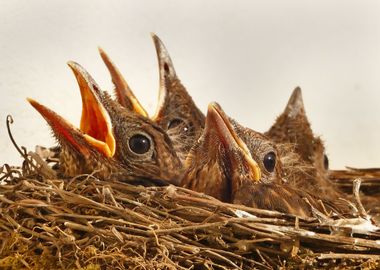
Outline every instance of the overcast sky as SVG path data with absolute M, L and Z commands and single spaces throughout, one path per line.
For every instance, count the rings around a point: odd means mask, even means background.
M 345 165 L 363 167 L 380 166 L 380 1 L 374 1 L 215 1 L 49 1 L 2 1 L 0 7 L 0 163 L 19 164 L 19 156 L 11 145 L 5 130 L 5 116 L 11 113 L 14 118 L 13 133 L 18 143 L 32 149 L 37 145 L 53 145 L 54 141 L 44 119 L 25 102 L 25 97 L 32 97 L 51 108 L 76 125 L 79 123 L 81 107 L 79 91 L 74 77 L 65 62 L 75 60 L 84 66 L 104 89 L 113 89 L 107 72 L 97 52 L 97 46 L 102 46 L 120 68 L 137 96 L 150 112 L 154 112 L 158 93 L 158 73 L 156 56 L 150 32 L 154 32 L 163 40 L 171 55 L 178 75 L 204 113 L 209 102 L 218 101 L 227 113 L 243 124 L 259 131 L 266 131 L 283 109 L 293 88 L 298 85 L 302 87 L 306 109 L 314 131 L 325 140 L 332 168 L 339 168 Z

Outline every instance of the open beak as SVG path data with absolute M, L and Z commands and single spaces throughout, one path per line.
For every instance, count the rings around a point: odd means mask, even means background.
M 79 86 L 82 99 L 82 114 L 80 124 L 80 130 L 84 133 L 84 137 L 88 143 L 108 157 L 113 157 L 115 153 L 116 144 L 112 129 L 112 123 L 109 114 L 101 102 L 100 98 L 102 94 L 99 88 L 93 79 L 85 69 L 75 62 L 71 61 L 67 63 L 72 70 L 77 80 Z
M 31 98 L 27 98 L 27 100 L 44 118 L 48 123 L 52 129 L 57 138 L 62 142 L 63 141 L 68 144 L 85 157 L 88 158 L 90 155 L 90 151 L 86 145 L 85 146 L 85 141 L 80 141 L 84 139 L 80 131 L 76 128 L 70 123 L 66 120 L 53 111 L 41 104 Z
M 208 107 L 208 112 L 206 118 L 205 133 L 215 131 L 219 139 L 224 146 L 226 150 L 226 155 L 230 157 L 232 162 L 241 162 L 235 159 L 233 153 L 237 149 L 242 155 L 244 163 L 247 165 L 250 177 L 253 181 L 258 182 L 261 178 L 261 171 L 259 166 L 255 160 L 253 159 L 247 146 L 239 137 L 236 133 L 227 116 L 223 111 L 220 106 L 216 103 L 210 103 Z
M 158 60 L 159 68 L 159 77 L 160 85 L 159 89 L 158 106 L 155 114 L 152 119 L 158 118 L 160 113 L 163 109 L 165 105 L 165 101 L 168 94 L 169 89 L 168 88 L 170 81 L 178 79 L 172 61 L 168 52 L 163 43 L 155 33 L 151 33 L 152 38 L 154 43 Z
M 117 99 L 122 106 L 139 114 L 145 117 L 148 117 L 148 113 L 146 111 L 139 102 L 135 96 L 124 78 L 117 67 L 115 65 L 103 49 L 99 47 L 99 52 L 103 61 L 108 69 L 115 87 L 115 91 Z

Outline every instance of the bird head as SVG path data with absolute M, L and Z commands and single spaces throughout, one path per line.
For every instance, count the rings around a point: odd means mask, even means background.
M 243 127 L 228 117 L 217 103 L 211 103 L 208 107 L 204 131 L 199 139 L 192 148 L 185 163 L 186 168 L 182 181 L 182 185 L 191 189 L 206 193 L 223 201 L 232 202 L 236 191 L 240 190 L 242 186 L 261 183 L 268 183 L 278 181 L 281 166 L 276 157 L 277 153 L 276 147 L 263 135 L 252 130 Z
M 301 90 L 298 86 L 294 90 L 287 104 L 286 108 L 266 134 L 270 138 L 279 143 L 293 143 L 295 146 L 295 150 L 306 163 L 315 167 L 318 171 L 323 172 L 328 169 L 328 159 L 325 153 L 325 149 L 322 140 L 313 133 L 310 123 L 306 115 Z
M 36 103 L 32 104 L 48 122 L 59 141 L 68 150 L 66 155 L 71 155 L 73 147 L 95 159 L 105 160 L 112 164 L 117 164 L 115 170 L 123 169 L 126 180 L 133 178 L 156 179 L 176 183 L 181 167 L 180 161 L 173 149 L 171 141 L 164 131 L 147 118 L 133 111 L 126 109 L 112 100 L 108 94 L 102 91 L 88 72 L 76 62 L 68 62 L 77 80 L 82 98 L 82 115 L 79 129 L 75 128 L 65 120 L 65 125 L 57 124 L 63 119 L 51 111 L 43 110 L 36 107 Z M 75 155 L 68 160 L 76 160 Z M 65 136 L 72 133 L 76 136 Z M 91 154 L 87 154 L 89 148 Z
M 66 177 L 75 176 L 79 174 L 93 173 L 94 171 L 98 171 L 95 176 L 102 178 L 107 178 L 123 174 L 123 168 L 119 163 L 112 159 L 108 158 L 103 149 L 108 148 L 107 153 L 110 151 L 108 146 L 104 146 L 105 142 L 98 143 L 99 140 L 92 137 L 84 133 L 62 117 L 50 109 L 34 100 L 28 97 L 28 102 L 40 113 L 50 126 L 55 137 L 61 147 L 60 158 L 60 172 Z
M 158 106 L 155 114 L 152 118 L 156 123 L 166 131 L 173 142 L 176 151 L 181 159 L 184 160 L 192 146 L 194 142 L 198 139 L 202 132 L 204 126 L 205 118 L 203 114 L 198 108 L 176 74 L 172 61 L 167 50 L 161 40 L 153 33 L 152 36 L 156 50 L 159 67 L 159 80 L 160 82 Z
M 277 119 L 275 123 L 266 134 L 269 137 L 277 143 L 290 143 L 294 145 L 294 151 L 298 156 L 298 161 L 290 164 L 283 162 L 283 172 L 288 175 L 288 180 L 292 185 L 312 193 L 319 194 L 324 194 L 325 197 L 334 200 L 347 197 L 339 189 L 334 182 L 331 181 L 328 176 L 329 163 L 322 140 L 313 133 L 310 123 L 306 115 L 302 95 L 301 90 L 298 86 L 293 92 L 283 113 Z

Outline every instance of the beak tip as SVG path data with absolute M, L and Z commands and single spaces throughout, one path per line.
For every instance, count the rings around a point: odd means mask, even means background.
M 299 99 L 302 98 L 302 91 L 300 87 L 298 85 L 293 91 L 292 96 L 296 97 L 295 98 L 295 99 Z
M 153 40 L 154 44 L 154 45 L 156 48 L 157 54 L 163 56 L 167 56 L 168 54 L 168 53 L 163 43 L 159 37 L 154 33 L 152 31 L 151 36 Z
M 32 106 L 37 109 L 37 106 L 41 105 L 35 100 L 29 97 L 26 98 L 26 99 L 28 103 Z
M 77 63 L 73 61 L 68 61 L 67 64 L 74 73 L 76 72 L 77 67 Z
M 101 55 L 105 53 L 105 52 L 101 46 L 96 47 L 98 48 L 98 50 Z
M 208 113 L 215 112 L 216 112 L 220 113 L 221 111 L 222 110 L 220 105 L 216 102 L 211 102 L 210 104 L 209 102 L 208 109 Z
M 83 69 L 83 67 L 81 65 L 74 61 L 71 60 L 67 62 L 67 65 L 74 71 L 82 71 Z

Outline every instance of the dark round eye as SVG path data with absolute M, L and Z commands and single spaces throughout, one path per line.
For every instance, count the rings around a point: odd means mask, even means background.
M 183 121 L 180 119 L 176 118 L 172 120 L 171 120 L 168 125 L 168 129 L 171 129 L 177 127 L 182 124 L 183 124 Z
M 172 120 L 171 120 L 168 125 L 168 130 L 175 128 L 182 128 L 178 131 L 182 132 L 187 133 L 192 131 L 192 126 L 191 122 L 190 125 L 184 121 L 180 119 L 176 118 Z
M 265 168 L 268 172 L 273 172 L 276 164 L 276 156 L 274 152 L 270 152 L 266 154 L 263 161 Z
M 327 156 L 328 155 L 324 155 L 324 167 L 327 171 L 329 168 L 329 160 Z
M 136 134 L 129 139 L 129 146 L 132 151 L 137 154 L 143 154 L 149 151 L 151 147 L 151 143 L 149 139 L 144 135 L 140 134 Z

